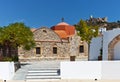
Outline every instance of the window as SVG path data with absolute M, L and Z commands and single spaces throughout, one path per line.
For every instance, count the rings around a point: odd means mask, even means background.
M 79 53 L 84 53 L 84 46 L 82 45 L 80 45 L 79 49 Z
M 47 31 L 45 30 L 42 31 L 45 33 L 47 33 Z
M 36 54 L 41 54 L 41 48 L 40 47 L 36 47 Z
M 53 47 L 53 54 L 57 54 L 57 47 Z

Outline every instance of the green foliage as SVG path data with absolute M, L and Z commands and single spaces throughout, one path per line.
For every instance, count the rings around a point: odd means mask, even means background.
M 15 50 L 16 48 L 16 51 L 18 47 L 22 47 L 26 50 L 29 50 L 35 46 L 35 42 L 33 37 L 33 33 L 31 32 L 30 28 L 23 23 L 20 23 L 16 22 L 18 23 L 14 23 L 7 25 L 9 26 L 0 27 L 0 47 L 3 48 L 3 56 L 6 56 L 11 58 L 12 54 L 11 50 L 13 49 Z M 16 56 L 15 58 L 12 59 L 13 60 L 18 60 Z M 7 60 L 12 60 L 8 58 L 7 58 L 4 59 Z M 14 54 L 17 55 L 19 54 Z M 6 51 L 7 50 L 9 51 Z M 7 52 L 9 53 L 6 53 Z
M 11 57 L 2 57 L 0 60 L 1 61 L 11 61 L 18 62 L 19 58 L 18 60 L 18 56 L 13 56 Z
M 14 60 L 15 62 L 19 61 L 19 60 L 18 56 L 13 56 L 11 57 L 13 62 Z
M 89 44 L 90 44 L 93 37 L 97 37 L 98 35 L 98 26 L 88 25 L 85 21 L 81 20 L 80 21 L 77 25 L 75 25 L 77 32 L 77 33 L 81 38 L 81 40 L 85 41 Z
M 12 24 L 11 24 L 2 28 L 0 28 L 0 42 L 1 44 L 5 44 L 9 45 L 13 47 L 18 47 L 23 46 L 24 49 L 29 50 L 35 46 L 35 43 L 33 37 L 33 33 L 29 30 L 31 29 L 23 24 L 25 23 L 14 23 Z
M 12 61 L 14 60 L 10 57 L 3 57 L 2 61 Z

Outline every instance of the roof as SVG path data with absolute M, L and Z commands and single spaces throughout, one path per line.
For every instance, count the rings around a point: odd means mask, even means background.
M 65 22 L 61 22 L 56 25 L 70 25 Z
M 62 23 L 59 23 L 55 26 L 51 27 L 51 29 L 55 31 L 61 38 L 66 38 L 70 37 L 70 36 L 75 34 L 75 27 L 70 25 L 65 22 L 60 22 Z
M 56 33 L 62 38 L 67 38 L 67 33 L 63 30 L 55 30 Z

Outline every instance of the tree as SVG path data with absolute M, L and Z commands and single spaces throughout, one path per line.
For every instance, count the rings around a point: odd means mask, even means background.
M 82 20 L 81 19 L 79 23 L 75 25 L 77 32 L 78 36 L 80 36 L 82 41 L 86 41 L 88 44 L 88 61 L 89 59 L 89 50 L 91 41 L 93 37 L 97 37 L 98 35 L 98 26 L 93 26 L 92 24 L 88 24 L 84 21 Z
M 13 24 L 9 24 L 8 26 L 1 27 L 0 30 L 0 43 L 2 50 L 3 55 L 9 57 L 11 57 L 13 55 L 18 55 L 17 52 L 13 52 L 13 50 L 17 50 L 19 48 L 17 47 L 22 47 L 27 50 L 29 50 L 35 46 L 34 37 L 33 39 L 33 34 L 28 26 L 27 26 L 23 23 L 11 23 Z

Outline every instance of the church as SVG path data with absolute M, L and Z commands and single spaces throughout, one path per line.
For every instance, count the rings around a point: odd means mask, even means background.
M 36 45 L 34 48 L 29 51 L 24 50 L 21 48 L 18 49 L 18 54 L 20 59 L 56 59 L 54 60 L 60 59 L 58 60 L 68 59 L 71 57 L 69 56 L 74 56 L 79 59 L 86 58 L 87 60 L 88 54 L 88 44 L 86 42 L 82 41 L 81 42 L 80 36 L 77 35 L 76 31 L 74 26 L 68 24 L 68 23 L 61 21 L 63 22 L 58 23 L 58 24 L 48 28 L 49 27 L 42 27 L 35 29 L 31 29 L 32 33 L 33 31 L 34 37 L 34 38 Z

